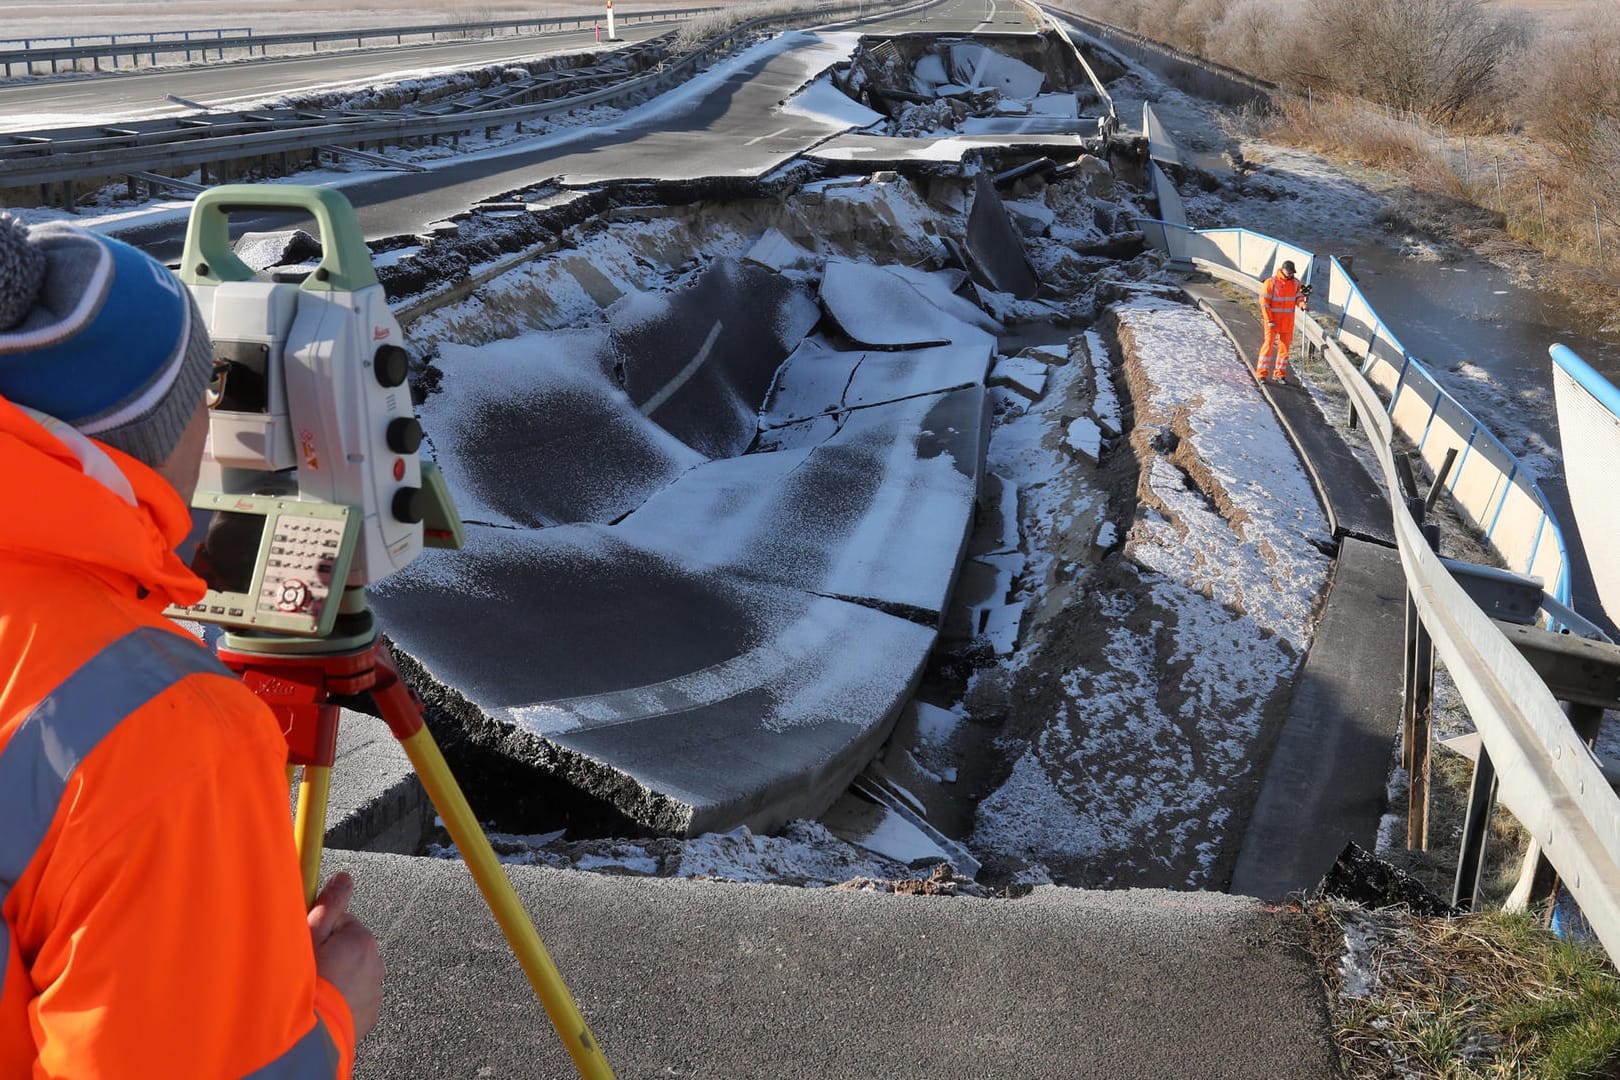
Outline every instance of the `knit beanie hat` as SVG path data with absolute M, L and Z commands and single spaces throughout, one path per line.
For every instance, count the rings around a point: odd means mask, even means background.
M 168 458 L 201 401 L 212 371 L 212 346 L 190 293 L 167 268 L 130 245 L 58 222 L 27 228 L 7 215 L 0 215 L 0 395 L 17 405 L 41 411 L 154 467 Z

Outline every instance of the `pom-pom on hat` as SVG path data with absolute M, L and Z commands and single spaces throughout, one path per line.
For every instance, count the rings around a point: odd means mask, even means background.
M 212 370 L 212 346 L 190 294 L 167 268 L 129 245 L 61 223 L 25 227 L 6 215 L 0 215 L 0 395 L 17 405 L 39 410 L 154 467 L 167 459 L 201 401 Z

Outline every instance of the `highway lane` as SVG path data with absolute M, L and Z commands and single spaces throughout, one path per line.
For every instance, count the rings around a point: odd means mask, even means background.
M 862 22 L 849 33 L 784 35 L 775 49 L 759 50 L 748 60 L 708 76 L 699 93 L 675 93 L 629 115 L 625 123 L 544 138 L 512 149 L 434 163 L 427 172 L 367 177 L 341 187 L 355 207 L 367 238 L 414 234 L 479 202 L 554 179 L 572 188 L 625 180 L 693 181 L 713 177 L 759 177 L 840 132 L 844 126 L 826 120 L 783 113 L 776 106 L 823 70 L 848 57 L 854 46 L 853 33 L 966 33 L 992 25 L 997 32 L 1033 32 L 1035 27 L 1010 0 L 947 0 L 926 11 Z M 117 230 L 120 236 L 166 260 L 177 258 L 185 224 L 172 221 Z M 285 217 L 244 217 L 233 223 L 251 231 L 311 226 Z
M 956 0 L 925 11 L 908 13 L 890 18 L 874 19 L 862 25 L 863 32 L 903 33 L 909 32 L 952 33 L 1014 33 L 1031 32 L 1037 29 L 1023 5 L 1012 0 Z
M 536 35 L 311 54 L 184 68 L 171 68 L 0 85 L 0 131 L 20 131 L 195 114 L 195 109 L 166 100 L 170 94 L 219 109 L 238 109 L 292 95 L 336 91 L 390 80 L 473 69 L 597 47 L 594 32 L 588 29 Z M 673 20 L 622 25 L 617 29 L 626 44 L 665 34 L 679 24 Z

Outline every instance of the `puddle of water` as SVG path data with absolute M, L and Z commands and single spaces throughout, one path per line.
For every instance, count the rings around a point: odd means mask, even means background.
M 1612 382 L 1620 384 L 1620 335 L 1597 335 L 1588 331 L 1585 320 L 1559 298 L 1522 285 L 1509 273 L 1471 256 L 1448 263 L 1407 258 L 1378 243 L 1354 250 L 1354 271 L 1368 300 L 1401 341 L 1477 417 L 1512 449 L 1542 441 L 1562 453 L 1552 389 L 1552 364 L 1547 349 L 1554 343 L 1566 344 Z M 1584 615 L 1613 628 L 1596 599 L 1587 552 L 1572 510 L 1560 460 L 1548 464 L 1528 461 L 1561 526 L 1570 557 L 1575 607 Z M 1499 389 L 1458 385 L 1468 379 L 1448 370 L 1465 361 L 1486 373 Z
M 1001 355 L 1012 356 L 1027 348 L 1049 345 L 1067 345 L 1070 338 L 1081 333 L 1084 328 L 1067 324 L 1047 322 L 1033 322 L 1009 327 L 997 338 L 997 350 Z
M 1465 359 L 1480 366 L 1514 390 L 1551 390 L 1551 364 L 1547 349 L 1553 343 L 1565 343 L 1612 381 L 1620 383 L 1620 336 L 1592 334 L 1587 321 L 1560 299 L 1525 286 L 1507 272 L 1474 257 L 1442 262 L 1407 258 L 1377 242 L 1354 250 L 1354 269 L 1366 297 L 1407 348 L 1432 368 L 1443 369 Z

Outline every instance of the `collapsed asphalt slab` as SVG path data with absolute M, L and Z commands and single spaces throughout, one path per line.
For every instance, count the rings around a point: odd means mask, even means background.
M 945 332 L 935 347 L 879 352 L 803 336 L 822 315 L 803 285 L 756 265 L 720 259 L 671 292 L 630 294 L 608 307 L 606 327 L 527 334 L 486 345 L 446 347 L 439 358 L 444 389 L 424 404 L 422 418 L 470 525 L 466 550 L 431 553 L 374 591 L 374 604 L 393 641 L 422 668 L 425 698 L 507 756 L 561 776 L 646 828 L 688 835 L 746 825 L 758 832 L 822 812 L 881 744 L 926 662 L 968 538 L 985 446 L 985 384 L 995 338 L 965 317 L 961 275 L 836 268 L 832 281 L 876 273 L 894 286 L 882 301 L 902 326 L 932 324 Z M 848 297 L 838 305 L 848 319 L 872 314 Z

